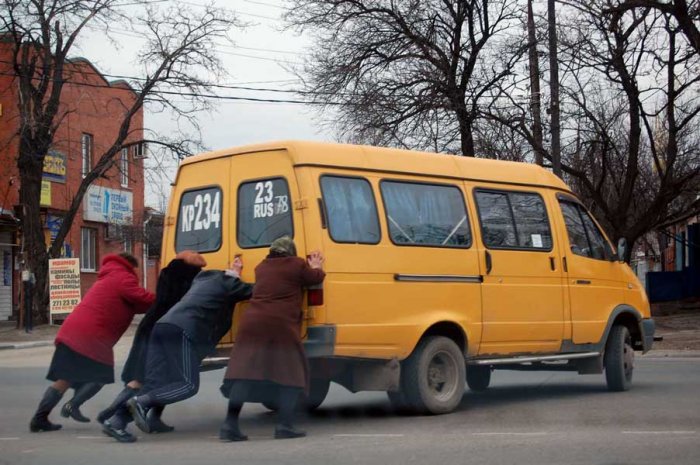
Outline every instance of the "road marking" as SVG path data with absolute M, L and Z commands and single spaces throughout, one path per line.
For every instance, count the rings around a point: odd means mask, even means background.
M 662 435 L 692 435 L 698 433 L 695 431 L 686 431 L 678 430 L 676 431 L 622 431 L 623 434 L 641 434 Z
M 0 437 L 0 441 L 5 441 L 18 440 L 21 438 L 17 437 L 2 437 L 1 439 Z
M 471 433 L 475 436 L 503 436 L 507 435 L 520 436 L 542 436 L 550 434 L 549 432 L 481 432 L 479 433 Z
M 404 437 L 404 434 L 334 434 L 334 437 L 355 437 L 359 438 L 380 437 L 386 437 L 397 438 Z

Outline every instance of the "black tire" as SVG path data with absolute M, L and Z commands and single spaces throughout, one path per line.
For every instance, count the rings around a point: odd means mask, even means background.
M 625 391 L 629 389 L 632 379 L 634 367 L 634 350 L 632 344 L 632 339 L 629 331 L 624 325 L 614 325 L 611 330 L 605 348 L 604 361 L 605 373 L 608 389 L 615 392 Z
M 278 410 L 278 407 L 276 402 L 272 401 L 265 401 L 261 404 L 269 410 L 275 412 Z
M 299 398 L 297 405 L 297 409 L 311 411 L 319 407 L 324 401 L 329 389 L 330 384 L 330 380 L 324 379 L 313 378 L 310 380 L 309 393 L 308 397 L 302 393 Z M 274 412 L 278 411 L 277 400 L 267 400 L 262 402 L 262 405 L 268 409 Z
M 387 391 L 387 395 L 392 406 L 395 411 L 399 413 L 410 413 L 411 409 L 405 395 L 402 391 Z
M 461 401 L 465 390 L 465 363 L 463 354 L 455 342 L 444 336 L 430 336 L 420 341 L 413 353 L 404 363 L 402 369 L 402 379 L 403 393 L 409 406 L 418 413 L 437 414 L 449 413 L 455 409 Z
M 310 378 L 309 395 L 303 397 L 302 402 L 303 408 L 308 411 L 312 411 L 318 408 L 322 404 L 326 397 L 330 386 L 330 379 L 314 378 Z
M 466 378 L 467 384 L 471 391 L 478 392 L 484 392 L 489 386 L 491 378 L 491 368 L 488 366 L 474 365 L 466 366 Z

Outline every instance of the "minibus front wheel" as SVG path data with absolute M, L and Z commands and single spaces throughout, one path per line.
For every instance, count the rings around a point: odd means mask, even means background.
M 627 327 L 616 323 L 611 330 L 605 348 L 604 359 L 605 373 L 608 389 L 611 391 L 624 391 L 628 390 L 631 384 L 634 366 L 634 352 L 631 335 Z
M 430 336 L 421 340 L 411 355 L 404 363 L 402 369 L 402 384 L 406 400 L 414 410 L 420 413 L 437 414 L 442 414 L 451 412 L 458 406 L 462 399 L 465 387 L 465 366 L 464 357 L 456 342 L 444 336 Z

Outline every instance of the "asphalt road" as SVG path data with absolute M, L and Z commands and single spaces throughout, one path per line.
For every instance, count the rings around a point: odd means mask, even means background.
M 326 401 L 316 413 L 300 420 L 300 425 L 309 432 L 308 438 L 284 441 L 271 439 L 276 417 L 257 404 L 247 404 L 242 415 L 242 428 L 252 439 L 245 443 L 220 443 L 216 436 L 227 404 L 217 391 L 222 371 L 204 373 L 200 393 L 194 398 L 167 409 L 163 419 L 177 427 L 175 433 L 148 436 L 138 431 L 139 441 L 134 444 L 119 444 L 102 435 L 96 423 L 82 424 L 61 418 L 56 410 L 51 419 L 63 421 L 64 429 L 53 433 L 31 434 L 27 429 L 30 416 L 47 384 L 44 378 L 51 348 L 0 351 L 0 464 L 94 465 L 99 464 L 320 464 L 499 464 L 598 464 L 602 465 L 641 464 L 700 464 L 700 358 L 638 358 L 632 390 L 624 393 L 608 393 L 602 375 L 581 376 L 571 373 L 538 373 L 495 371 L 491 388 L 483 394 L 467 393 L 459 409 L 454 414 L 432 417 L 395 415 L 383 393 L 352 394 L 334 384 Z M 111 384 L 82 409 L 92 419 L 120 388 Z

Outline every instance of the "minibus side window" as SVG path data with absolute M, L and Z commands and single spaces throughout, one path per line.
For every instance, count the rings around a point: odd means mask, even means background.
M 387 217 L 387 223 L 391 239 L 394 244 L 403 245 L 449 247 L 459 247 L 468 248 L 471 244 L 471 233 L 463 196 L 459 188 L 454 186 L 390 181 L 382 181 L 380 186 Z
M 323 175 L 320 180 L 323 202 L 325 206 L 329 232 L 331 238 L 334 242 L 347 243 L 378 244 L 381 236 L 376 205 L 371 186 L 366 179 L 358 178 L 331 176 Z
M 540 195 L 535 193 L 483 190 L 476 190 L 475 195 L 482 231 L 484 245 L 490 248 L 550 251 L 552 247 L 552 236 L 545 205 Z
M 237 220 L 237 240 L 240 247 L 245 248 L 268 247 L 275 239 L 285 235 L 292 237 L 294 233 L 292 216 L 291 203 L 287 181 L 282 178 L 271 178 L 246 182 L 241 184 L 238 191 Z
M 591 258 L 602 260 L 607 260 L 612 253 L 612 251 L 606 240 L 586 210 L 574 203 L 564 201 L 560 201 L 561 208 L 563 213 L 570 243 L 571 251 L 575 254 Z
M 218 186 L 187 191 L 182 194 L 178 211 L 177 226 L 175 237 L 175 251 L 191 250 L 199 252 L 212 252 L 217 250 L 221 247 L 223 199 L 222 191 Z

